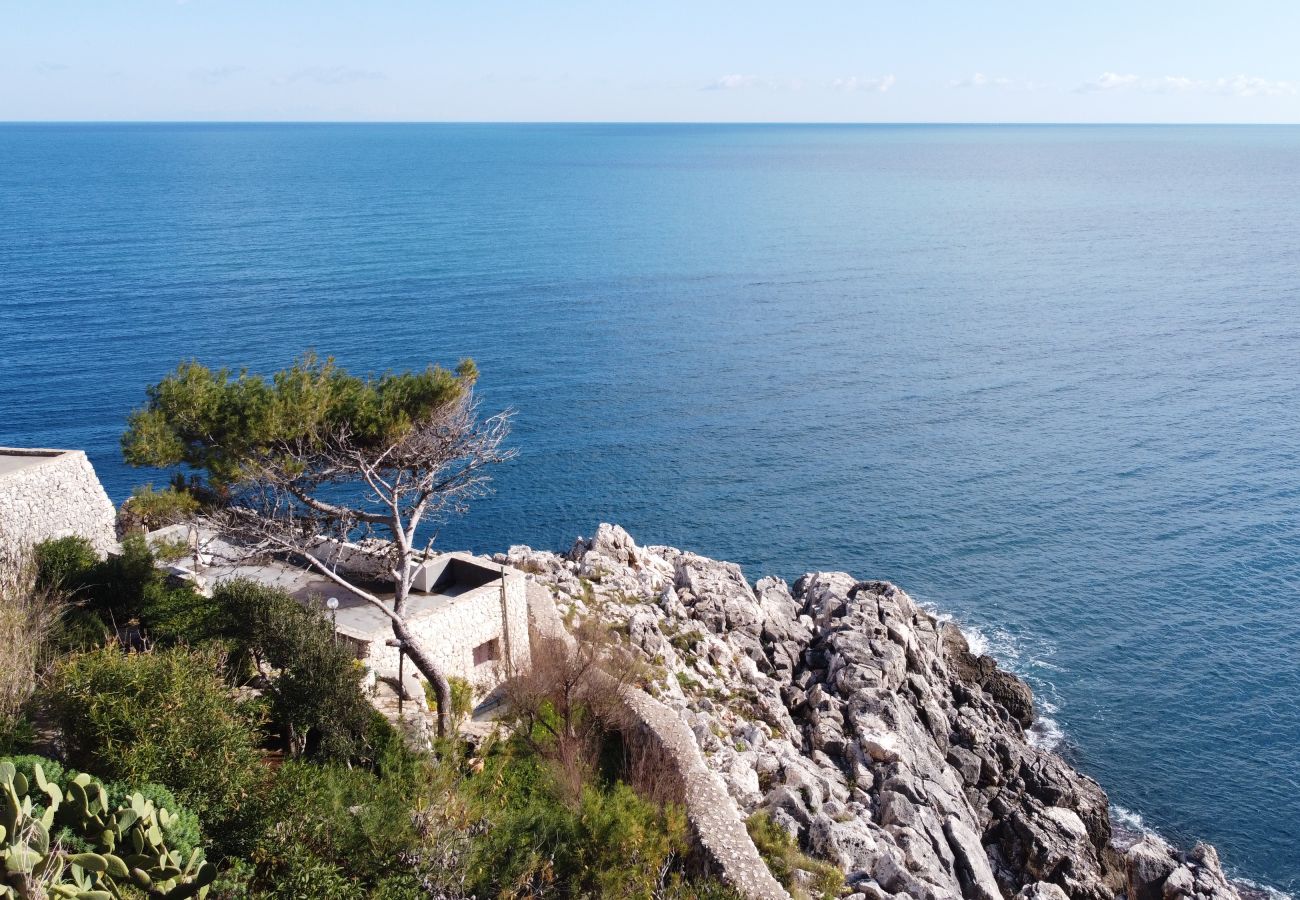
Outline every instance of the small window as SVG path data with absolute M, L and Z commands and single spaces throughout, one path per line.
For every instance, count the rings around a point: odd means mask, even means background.
M 497 639 L 492 639 L 473 648 L 473 664 L 476 666 L 497 660 L 499 657 L 499 643 Z

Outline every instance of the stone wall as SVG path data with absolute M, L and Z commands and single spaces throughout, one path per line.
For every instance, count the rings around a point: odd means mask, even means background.
M 508 667 L 517 670 L 527 669 L 531 662 L 528 634 L 528 613 L 524 579 L 521 573 L 506 569 L 504 573 L 506 614 L 504 618 L 501 583 L 493 582 L 455 597 L 445 604 L 409 619 L 408 625 L 445 674 L 469 681 L 482 696 L 504 678 Z M 386 646 L 382 635 L 373 635 L 365 658 L 366 662 L 381 676 L 392 677 L 397 673 L 398 659 L 396 648 Z M 495 661 L 474 663 L 474 649 L 493 640 L 497 641 L 498 657 Z M 414 665 L 407 664 L 407 677 L 414 677 Z
M 658 787 L 670 800 L 684 805 L 698 857 L 703 868 L 752 900 L 790 900 L 790 896 L 767 868 L 749 835 L 745 822 L 722 780 L 706 766 L 693 733 L 674 711 L 638 688 L 625 686 L 622 691 L 625 706 L 634 723 L 627 734 L 639 764 L 657 773 Z M 573 639 L 565 627 L 548 590 L 537 582 L 528 582 L 528 609 L 532 626 L 540 637 L 560 639 L 572 645 Z
M 33 545 L 47 539 L 76 535 L 86 537 L 101 555 L 118 548 L 115 531 L 116 510 L 105 492 L 84 452 L 75 451 L 0 448 L 0 557 L 16 558 Z

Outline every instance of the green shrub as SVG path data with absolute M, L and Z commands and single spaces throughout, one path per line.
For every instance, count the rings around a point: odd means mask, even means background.
M 803 896 L 794 873 L 801 871 L 811 875 L 810 885 L 816 897 L 830 900 L 838 896 L 844 883 L 843 873 L 836 866 L 809 856 L 800 850 L 793 836 L 785 829 L 772 820 L 766 812 L 760 811 L 750 816 L 746 822 L 747 828 L 755 845 L 774 877 L 798 899 Z
M 87 774 L 72 775 L 46 760 L 28 757 L 16 761 L 0 759 L 0 822 L 0 853 L 11 884 L 21 897 L 125 898 L 142 896 L 142 891 L 157 897 L 203 896 L 218 872 L 198 845 L 198 823 L 181 825 L 173 821 L 174 809 L 152 803 L 138 792 L 123 792 L 114 800 L 103 784 Z M 191 830 L 195 843 L 182 851 L 168 842 L 168 834 Z M 156 796 L 174 801 L 169 791 L 153 791 Z
M 202 845 L 201 825 L 198 816 L 179 802 L 174 794 L 164 785 L 153 783 L 134 785 L 125 782 L 117 781 L 104 785 L 111 805 L 129 805 L 131 794 L 138 794 L 159 808 L 165 808 L 173 814 L 173 818 L 161 830 L 170 849 L 178 852 L 185 858 Z
M 662 807 L 641 797 L 622 781 L 587 785 L 576 805 L 566 802 L 568 792 L 554 779 L 553 770 L 543 759 L 527 753 L 515 742 L 491 759 L 483 775 L 470 782 L 483 833 L 474 848 L 471 882 L 477 895 L 519 897 L 529 896 L 649 898 L 660 896 L 695 896 L 715 887 L 686 881 L 681 864 L 687 851 L 687 827 L 684 812 L 677 806 Z
M 166 526 L 191 520 L 201 507 L 198 499 L 188 492 L 170 486 L 159 491 L 154 490 L 151 483 L 134 488 L 132 495 L 122 505 L 118 514 L 118 526 L 122 533 L 153 531 Z
M 73 589 L 84 585 L 90 572 L 100 564 L 99 555 L 88 540 L 78 535 L 43 541 L 34 547 L 34 553 L 38 582 L 46 586 Z
M 452 726 L 455 730 L 472 714 L 474 707 L 474 687 L 468 680 L 457 676 L 449 676 L 448 680 L 451 694 L 452 706 Z M 431 682 L 425 681 L 423 685 L 426 698 L 431 710 L 436 713 L 438 706 L 436 692 Z
M 141 534 L 124 537 L 121 552 L 101 561 L 83 538 L 66 538 L 45 542 L 35 548 L 39 582 L 59 586 L 68 593 L 73 605 L 55 639 L 55 645 L 66 652 L 93 648 L 105 642 L 114 629 L 137 623 L 148 638 L 156 643 L 201 642 L 215 636 L 220 624 L 218 607 L 187 584 L 173 584 L 164 572 L 157 568 L 155 555 Z
M 255 812 L 259 788 L 266 778 L 257 748 L 260 713 L 252 704 L 237 702 L 220 676 L 224 660 L 218 652 L 175 648 L 145 653 L 126 653 L 112 646 L 66 659 L 55 668 L 51 697 L 68 745 L 69 761 L 80 768 L 134 785 L 155 783 L 167 786 L 213 830 L 214 837 L 233 837 L 232 826 Z
M 363 671 L 347 647 L 337 643 L 330 622 L 317 610 L 307 608 L 284 592 L 246 579 L 237 579 L 221 583 L 214 591 L 213 604 L 227 624 L 225 635 L 237 655 L 261 662 L 275 671 L 264 693 L 272 719 L 283 731 L 287 748 L 292 755 L 344 761 L 367 754 L 366 736 L 372 727 L 374 712 L 361 689 Z
M 251 857 L 256 870 L 255 883 L 266 887 L 274 897 L 294 898 L 311 896 L 366 897 L 381 884 L 424 880 L 441 874 L 424 867 L 421 847 L 429 836 L 416 826 L 416 811 L 437 796 L 438 809 L 448 806 L 442 794 L 431 789 L 447 774 L 436 761 L 411 759 L 417 766 L 382 776 L 364 769 L 290 761 L 279 770 L 267 805 L 266 820 L 271 823 Z M 422 896 L 418 891 L 404 896 Z

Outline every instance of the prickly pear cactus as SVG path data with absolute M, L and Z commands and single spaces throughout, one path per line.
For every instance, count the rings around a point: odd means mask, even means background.
M 70 779 L 63 787 L 47 780 L 38 764 L 31 779 L 16 770 L 11 761 L 0 762 L 0 900 L 121 900 L 123 887 L 133 886 L 152 898 L 171 900 L 205 896 L 217 873 L 198 848 L 186 860 L 166 846 L 165 831 L 172 823 L 174 814 L 136 793 L 111 809 L 104 786 L 83 772 Z M 69 853 L 50 842 L 55 827 L 66 827 L 95 849 L 91 852 Z

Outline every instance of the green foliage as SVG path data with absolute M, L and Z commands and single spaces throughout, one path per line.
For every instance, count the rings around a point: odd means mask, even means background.
M 745 824 L 755 845 L 774 877 L 798 899 L 803 895 L 794 874 L 801 871 L 811 875 L 810 885 L 815 897 L 830 900 L 838 896 L 844 883 L 843 873 L 834 865 L 811 857 L 801 851 L 792 835 L 785 829 L 772 820 L 766 812 L 759 811 L 750 816 Z
M 286 898 L 313 897 L 366 897 L 365 890 L 403 867 L 397 858 L 416 847 L 420 841 L 410 814 L 411 796 L 420 790 L 420 785 L 358 769 L 290 761 L 279 770 L 268 804 L 267 821 L 273 823 L 252 854 L 259 884 L 274 886 L 269 896 Z
M 154 490 L 153 485 L 148 483 L 134 489 L 131 496 L 122 505 L 118 514 L 118 525 L 122 532 L 152 531 L 171 525 L 191 520 L 201 507 L 199 501 L 193 494 L 169 486 L 160 491 Z
M 290 447 L 308 451 L 328 434 L 345 425 L 359 446 L 375 448 L 403 436 L 412 426 L 460 398 L 478 376 L 472 361 L 463 361 L 453 372 L 433 365 L 422 371 L 362 378 L 348 374 L 332 361 L 309 353 L 268 379 L 244 370 L 210 369 L 194 361 L 183 363 L 174 372 L 147 390 L 147 404 L 131 414 L 121 445 L 128 464 L 169 468 L 181 464 L 206 472 L 214 488 L 239 483 L 251 459 L 280 459 Z
M 37 576 L 39 584 L 58 585 L 69 594 L 73 603 L 52 640 L 63 651 L 83 651 L 102 645 L 115 628 L 137 623 L 151 640 L 157 643 L 198 642 L 215 636 L 220 626 L 219 608 L 188 585 L 172 583 L 156 565 L 155 556 L 142 535 L 134 534 L 122 539 L 122 552 L 101 561 L 81 538 L 67 538 L 44 542 L 36 547 Z
M 684 812 L 676 806 L 661 807 L 639 796 L 626 784 L 618 781 L 588 784 L 575 804 L 566 801 L 569 792 L 556 781 L 553 768 L 542 759 L 526 752 L 522 744 L 512 742 L 491 758 L 483 774 L 469 785 L 483 834 L 474 847 L 470 881 L 479 896 L 526 897 L 532 896 L 649 898 L 663 896 L 697 896 L 707 892 L 710 886 L 686 881 L 680 864 L 687 851 L 687 827 Z
M 83 900 L 111 900 L 128 896 L 132 889 L 165 900 L 204 897 L 217 872 L 197 846 L 184 853 L 168 843 L 168 835 L 178 830 L 172 810 L 135 791 L 112 801 L 102 784 L 86 774 L 70 776 L 54 765 L 47 774 L 42 761 L 25 758 L 18 762 L 0 759 L 0 864 L 8 876 L 0 891 L 0 898 L 56 897 Z
M 68 744 L 68 757 L 73 764 L 131 784 L 157 783 L 170 788 L 224 839 L 235 839 L 231 829 L 256 811 L 255 803 L 265 772 L 256 747 L 261 714 L 252 704 L 236 701 L 221 677 L 224 659 L 216 650 L 200 651 L 181 647 L 145 653 L 126 653 L 112 646 L 65 659 L 54 669 L 52 702 Z
M 169 848 L 186 858 L 203 844 L 199 817 L 179 802 L 171 790 L 161 784 L 147 783 L 134 788 L 123 782 L 111 782 L 105 786 L 110 805 L 119 807 L 131 805 L 133 795 L 138 795 L 158 808 L 168 810 L 170 814 L 162 827 L 163 836 Z
M 249 580 L 237 579 L 220 583 L 214 592 L 213 602 L 227 626 L 225 635 L 237 655 L 257 659 L 275 670 L 264 692 L 272 719 L 285 733 L 289 750 L 295 755 L 308 754 L 316 758 L 345 761 L 366 752 L 366 735 L 375 716 L 361 689 L 362 670 L 347 647 L 337 643 L 330 622 L 319 611 L 307 608 L 282 591 Z
M 28 717 L 21 715 L 14 721 L 0 721 L 0 755 L 20 752 L 31 747 L 37 736 L 33 723 Z
M 452 725 L 454 730 L 470 716 L 474 708 L 474 687 L 468 680 L 457 676 L 449 676 L 448 681 L 450 689 L 452 705 Z M 432 683 L 425 680 L 424 687 L 426 699 L 432 711 L 437 712 L 438 702 L 436 692 Z
M 185 540 L 178 539 L 174 540 L 155 540 L 151 545 L 153 554 L 157 560 L 172 563 L 188 558 L 192 552 L 190 546 Z
M 87 539 L 79 536 L 69 536 L 64 538 L 50 539 L 36 545 L 34 553 L 38 582 L 46 586 L 74 589 L 83 585 L 85 578 L 100 562 L 99 556 Z

